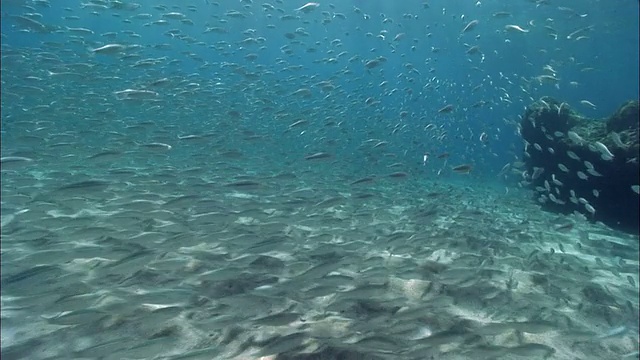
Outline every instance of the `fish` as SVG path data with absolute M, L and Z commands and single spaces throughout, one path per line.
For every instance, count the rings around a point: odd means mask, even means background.
M 500 11 L 492 14 L 493 17 L 496 18 L 503 18 L 510 17 L 513 15 L 509 12 L 504 11 Z
M 124 154 L 123 153 L 119 151 L 115 150 L 106 150 L 101 152 L 100 152 L 90 156 L 86 159 L 91 160 L 114 159 L 115 158 L 119 157 Z
M 0 163 L 2 166 L 6 166 L 20 164 L 24 164 L 33 162 L 34 160 L 30 158 L 17 156 L 8 156 L 4 157 L 0 157 Z
M 629 276 L 628 274 L 627 279 L 631 286 L 635 288 L 636 286 L 636 284 L 634 279 L 630 274 Z
M 333 196 L 335 197 L 330 197 L 323 200 L 319 202 L 314 205 L 316 207 L 331 207 L 342 203 L 347 199 L 342 196 Z
M 21 28 L 25 29 L 39 33 L 49 33 L 53 31 L 52 27 L 44 25 L 44 24 L 38 21 L 25 16 L 19 15 L 11 15 L 10 18 L 14 20 Z
M 614 156 L 608 148 L 602 143 L 598 141 L 594 142 L 594 145 L 599 152 L 600 152 L 603 159 L 606 160 L 613 160 Z
M 510 347 L 504 350 L 506 354 L 513 354 L 519 356 L 530 358 L 539 358 L 543 359 L 548 358 L 556 352 L 555 348 L 543 344 L 535 343 L 527 343 L 513 347 Z
M 566 38 L 569 39 L 576 37 L 576 35 L 583 33 L 583 32 L 591 30 L 593 27 L 593 25 L 589 25 L 589 26 L 578 29 L 569 34 Z
M 380 65 L 381 63 L 380 59 L 376 58 L 378 59 L 372 59 L 365 62 L 365 68 L 370 69 L 372 69 Z
M 350 185 L 355 185 L 365 183 L 370 183 L 374 181 L 376 177 L 372 176 L 367 176 L 369 177 L 364 177 L 356 180 L 350 183 Z
M 179 12 L 171 12 L 160 15 L 164 18 L 176 20 L 181 20 L 186 18 L 186 15 L 183 14 Z
M 282 353 L 289 353 L 301 349 L 308 340 L 308 338 L 304 332 L 294 332 L 286 335 L 276 335 L 262 341 L 254 341 L 254 345 L 259 347 L 260 351 L 256 355 L 263 357 L 269 355 L 274 355 Z
M 77 34 L 82 35 L 90 35 L 94 34 L 94 31 L 86 28 L 74 28 L 66 27 L 66 31 L 68 32 Z
M 589 203 L 585 203 L 584 205 L 586 210 L 593 216 L 596 212 L 595 208 L 590 204 Z
M 328 153 L 324 152 L 319 152 L 305 156 L 304 160 L 313 160 L 324 159 L 332 157 L 332 155 Z
M 172 148 L 172 146 L 164 143 L 154 142 L 152 143 L 142 144 L 142 146 L 150 150 L 171 150 Z
M 613 131 L 609 134 L 611 138 L 616 146 L 623 149 L 627 149 L 628 147 L 628 145 L 622 142 L 622 141 L 619 134 L 617 132 Z
M 106 312 L 98 309 L 86 308 L 88 309 L 82 309 L 70 311 L 66 311 L 59 314 L 55 316 L 49 317 L 44 317 L 46 321 L 50 324 L 59 325 L 73 325 L 88 324 L 96 322 L 110 315 Z
M 140 89 L 127 89 L 123 90 L 114 92 L 114 94 L 118 100 L 125 100 L 132 99 L 137 100 L 148 99 L 152 99 L 158 97 L 159 93 L 150 90 Z
M 463 34 L 472 30 L 479 24 L 479 20 L 473 20 L 466 24 L 466 26 L 461 30 L 461 34 Z
M 622 335 L 628 331 L 628 327 L 624 326 L 620 326 L 613 328 L 608 331 L 605 333 L 596 337 L 596 339 L 601 340 L 602 340 Z
M 585 143 L 584 139 L 578 135 L 578 134 L 573 131 L 568 131 L 567 134 L 568 138 L 578 145 L 583 145 L 581 144 Z
M 540 175 L 544 174 L 544 168 L 542 167 L 537 167 L 537 166 L 533 168 L 533 174 L 531 174 L 531 179 L 534 180 L 539 178 L 540 176 Z
M 399 179 L 403 178 L 407 178 L 409 175 L 408 173 L 404 172 L 393 172 L 395 173 L 388 174 L 387 177 L 392 178 Z
M 225 11 L 224 15 L 231 18 L 242 19 L 246 18 L 246 16 L 245 14 L 235 10 L 230 10 L 226 12 Z
M 438 113 L 450 113 L 454 110 L 454 106 L 450 104 L 448 104 L 438 110 Z
M 302 318 L 302 314 L 293 312 L 283 312 L 269 315 L 268 315 L 254 319 L 253 322 L 259 325 L 274 326 L 282 326 L 287 325 L 293 322 Z
M 587 168 L 587 172 L 593 176 L 599 177 L 604 176 L 598 172 L 593 168 Z M 604 160 L 606 160 L 605 158 Z
M 580 161 L 580 159 L 578 155 L 574 152 L 570 150 L 569 150 L 566 152 L 568 157 L 572 159 Z
M 238 181 L 232 182 L 225 184 L 226 187 L 245 188 L 252 188 L 261 186 L 262 184 L 259 182 L 251 180 L 240 180 Z
M 473 167 L 472 165 L 468 164 L 461 164 L 463 165 L 459 165 L 452 167 L 452 171 L 459 174 L 468 174 L 472 171 Z
M 299 120 L 295 122 L 290 124 L 288 127 L 290 129 L 291 129 L 298 126 L 305 124 L 309 123 L 308 122 L 307 120 Z
M 595 105 L 591 102 L 587 100 L 581 100 L 580 102 L 581 104 L 589 107 L 593 109 L 596 109 L 596 105 Z
M 112 44 L 108 44 L 97 48 L 91 49 L 91 52 L 95 54 L 99 54 L 112 55 L 121 53 L 126 50 L 128 46 L 120 44 L 116 44 L 114 43 Z
M 573 229 L 574 225 L 572 222 L 566 222 L 568 223 L 558 225 L 554 227 L 554 230 L 561 232 L 567 232 Z
M 511 32 L 528 33 L 529 31 L 529 30 L 521 28 L 520 26 L 511 24 L 505 26 L 505 30 Z
M 504 165 L 499 172 L 498 171 L 497 177 L 504 175 L 509 172 L 509 171 L 512 167 L 512 163 L 508 163 Z
M 297 11 L 305 13 L 309 13 L 314 10 L 318 8 L 320 5 L 319 3 L 314 2 L 310 2 L 294 10 Z
M 36 265 L 25 270 L 15 273 L 4 274 L 6 275 L 2 278 L 1 282 L 3 286 L 7 286 L 17 284 L 35 277 L 40 278 L 55 277 L 59 275 L 61 270 L 59 266 L 55 265 Z M 46 274 L 50 272 L 54 274 L 50 276 Z
M 489 323 L 477 329 L 473 332 L 482 335 L 498 335 L 510 330 L 515 330 L 532 334 L 538 334 L 557 330 L 558 328 L 554 323 L 546 321 L 525 321 L 521 322 L 511 322 Z
M 111 184 L 110 182 L 103 180 L 87 180 L 73 183 L 59 187 L 55 190 L 60 192 L 65 191 L 81 192 L 87 191 L 91 192 L 98 191 L 102 191 L 108 188 Z
M 541 84 L 546 83 L 558 83 L 560 80 L 560 78 L 555 77 L 557 76 L 549 75 L 540 75 L 533 78 L 536 80 Z
M 633 252 L 638 239 L 604 228 L 607 198 L 618 193 L 632 203 L 638 199 L 638 180 L 612 190 L 617 167 L 636 167 L 635 134 L 624 126 L 592 131 L 575 124 L 586 92 L 567 92 L 567 99 L 545 97 L 596 83 L 607 75 L 589 47 L 574 48 L 595 39 L 596 30 L 583 31 L 566 41 L 565 35 L 589 23 L 541 0 L 499 5 L 477 2 L 480 12 L 424 3 L 395 10 L 364 1 L 324 3 L 248 0 L 175 2 L 6 0 L 2 44 L 2 209 L 2 290 L 3 358 L 243 359 L 248 358 L 406 358 L 543 359 L 554 352 L 618 359 L 636 323 L 618 321 L 637 314 L 637 303 L 629 294 L 638 288 Z M 517 67 L 499 60 L 523 45 L 531 48 Z M 616 45 L 607 49 L 610 58 L 623 58 L 630 39 L 618 36 Z M 532 34 L 504 28 L 530 13 L 547 14 L 531 23 L 517 24 Z M 601 161 L 598 140 L 616 157 L 611 161 Z M 627 332 L 597 341 L 618 326 L 628 326 Z M 552 220 L 540 207 L 568 214 Z M 612 23 L 612 15 L 604 13 L 593 25 Z M 569 309 L 576 322 L 546 303 Z M 585 138 L 571 139 L 569 130 Z M 584 330 L 599 325 L 599 333 Z

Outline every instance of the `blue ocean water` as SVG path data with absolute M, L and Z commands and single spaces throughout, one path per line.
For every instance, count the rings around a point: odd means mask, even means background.
M 439 358 L 637 358 L 638 233 L 618 232 L 588 212 L 559 214 L 541 209 L 531 186 L 521 127 L 526 108 L 545 96 L 555 99 L 581 116 L 603 122 L 627 101 L 639 99 L 639 42 L 637 1 L 358 1 L 312 2 L 87 0 L 83 1 L 11 0 L 2 2 L 2 357 L 11 359 L 96 358 L 132 359 L 227 358 Z M 586 205 L 599 193 L 570 195 Z M 558 196 L 571 190 L 555 183 Z M 637 189 L 625 189 L 630 197 L 638 197 Z

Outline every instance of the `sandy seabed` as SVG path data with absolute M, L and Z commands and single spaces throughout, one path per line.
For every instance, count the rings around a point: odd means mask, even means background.
M 525 191 L 505 192 L 496 188 L 411 180 L 327 187 L 321 178 L 310 182 L 293 174 L 277 174 L 232 182 L 208 180 L 194 170 L 156 169 L 147 173 L 113 168 L 98 177 L 70 175 L 66 178 L 37 170 L 32 164 L 2 169 L 2 359 L 15 359 L 485 359 L 604 359 L 637 358 L 638 344 L 638 238 L 574 216 L 561 216 L 542 212 Z

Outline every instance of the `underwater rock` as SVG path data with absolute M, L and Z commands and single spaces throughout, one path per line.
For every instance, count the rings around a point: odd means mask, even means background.
M 545 209 L 566 213 L 577 211 L 594 221 L 601 221 L 610 226 L 637 233 L 639 224 L 639 195 L 636 191 L 639 180 L 638 152 L 639 148 L 638 101 L 630 101 L 621 106 L 614 114 L 605 119 L 593 119 L 580 115 L 567 104 L 548 97 L 544 97 L 528 106 L 521 123 L 521 133 L 525 142 L 524 162 L 527 170 L 524 175 L 526 184 L 535 190 L 536 200 L 542 204 Z
M 634 129 L 637 131 L 638 127 L 639 111 L 639 102 L 636 100 L 632 101 L 629 101 L 622 106 L 611 116 L 607 122 L 607 131 L 610 132 L 614 131 L 617 132 L 621 132 Z

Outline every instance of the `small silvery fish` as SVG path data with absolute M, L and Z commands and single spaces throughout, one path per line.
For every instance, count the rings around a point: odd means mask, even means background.
M 469 174 L 472 170 L 472 165 L 468 164 L 463 164 L 461 165 L 460 165 L 452 167 L 452 171 L 459 174 Z
M 306 156 L 305 159 L 308 160 L 325 159 L 331 157 L 331 154 L 324 152 L 319 152 L 317 153 L 316 153 Z

